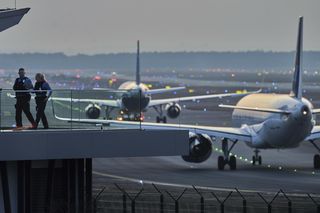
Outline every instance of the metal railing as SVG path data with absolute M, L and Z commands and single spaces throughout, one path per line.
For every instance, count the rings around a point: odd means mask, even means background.
M 121 93 L 116 91 L 90 90 L 64 90 L 61 89 L 57 90 L 53 90 L 51 98 L 48 100 L 45 111 L 46 116 L 49 123 L 49 129 L 76 129 L 80 128 L 109 130 L 108 125 L 100 125 L 98 121 L 96 125 L 92 124 L 84 124 L 78 121 L 85 119 L 96 119 L 100 120 L 111 119 L 120 119 L 120 110 L 115 108 L 112 110 L 100 102 L 88 101 L 88 99 L 99 99 L 104 101 L 115 100 L 121 96 Z M 35 120 L 37 114 L 35 97 L 37 92 L 47 92 L 45 91 L 32 91 L 34 90 L 26 91 L 25 90 L 19 91 L 14 91 L 11 89 L 0 89 L 0 130 L 10 130 L 15 129 L 16 125 L 15 118 L 16 111 L 15 106 L 16 103 L 15 92 L 31 94 L 30 107 L 30 111 Z M 31 127 L 31 124 L 26 117 L 24 113 L 22 113 L 23 126 L 26 128 Z M 39 124 L 39 129 L 43 128 L 41 120 Z M 141 127 L 137 126 L 130 128 L 138 129 Z M 91 118 L 89 115 L 91 109 Z

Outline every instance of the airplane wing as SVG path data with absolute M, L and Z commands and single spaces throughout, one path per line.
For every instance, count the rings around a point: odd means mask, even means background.
M 310 135 L 305 139 L 306 141 L 311 140 L 315 140 L 320 139 L 320 126 L 314 126 L 312 130 Z
M 157 123 L 141 122 L 121 121 L 113 120 L 91 119 L 80 119 L 62 118 L 55 115 L 56 118 L 63 121 L 73 122 L 78 123 L 82 123 L 100 125 L 104 125 L 113 127 L 132 128 L 153 129 L 173 129 L 188 130 L 197 134 L 206 134 L 212 137 L 223 138 L 227 138 L 231 140 L 237 140 L 245 142 L 250 142 L 252 138 L 251 130 L 246 126 L 240 128 L 224 127 L 216 127 L 204 126 L 192 125 L 170 124 Z
M 315 114 L 316 114 L 320 113 L 320 109 L 312 109 L 312 113 Z
M 60 101 L 71 102 L 71 101 L 75 103 L 92 103 L 97 104 L 101 106 L 108 106 L 112 107 L 119 108 L 121 107 L 121 103 L 117 100 L 109 100 L 91 99 L 87 99 L 69 98 L 53 97 L 52 97 L 48 100 Z
M 171 103 L 175 102 L 186 101 L 190 101 L 203 99 L 218 98 L 227 97 L 231 97 L 242 96 L 254 93 L 258 93 L 262 91 L 261 90 L 257 90 L 257 91 L 241 93 L 232 93 L 216 94 L 204 95 L 194 96 L 182 97 L 163 99 L 159 99 L 151 100 L 149 104 L 149 107 L 159 105 Z
M 1 32 L 15 25 L 19 24 L 19 23 L 23 17 L 30 9 L 31 8 L 24 8 L 20 9 L 0 9 L 0 32 Z
M 50 97 L 49 100 L 58 101 L 70 102 L 72 101 L 74 103 L 92 103 L 97 104 L 101 106 L 108 106 L 118 108 L 120 108 L 121 104 L 118 100 L 109 100 L 91 99 L 84 99 L 70 98 L 54 97 Z M 12 93 L 7 93 L 7 96 L 11 98 L 15 98 L 15 95 L 10 94 Z
M 99 88 L 95 87 L 94 89 L 93 87 L 93 90 L 100 91 L 110 92 L 111 94 L 111 92 L 114 93 L 123 93 L 127 92 L 127 90 L 123 90 L 110 88 Z
M 157 89 L 147 90 L 146 93 L 147 94 L 151 95 L 156 94 L 158 94 L 168 92 L 174 91 L 181 90 L 185 89 L 185 87 L 174 87 L 170 88 L 165 88 Z

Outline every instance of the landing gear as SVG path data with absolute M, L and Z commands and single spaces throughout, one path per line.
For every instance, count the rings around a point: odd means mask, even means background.
M 319 154 L 315 154 L 317 155 L 314 155 L 314 169 L 320 169 L 320 155 Z
M 144 116 L 142 112 L 140 113 L 131 113 L 126 110 L 121 110 L 119 114 L 120 114 L 118 118 L 116 119 L 118 120 L 125 121 L 129 121 L 142 122 L 144 120 Z
M 236 168 L 236 160 L 235 156 L 232 155 L 231 157 L 230 155 L 229 164 L 231 170 L 235 170 Z
M 160 115 L 156 117 L 156 122 L 159 123 L 164 122 L 162 123 L 167 123 L 167 119 L 166 116 L 163 115 L 163 109 L 162 105 L 158 105 L 160 106 L 156 106 L 152 107 L 156 110 L 155 111 Z
M 105 115 L 104 119 L 111 120 L 112 120 L 112 117 L 110 117 L 110 113 L 113 111 L 114 107 L 112 107 L 106 106 L 105 109 Z
M 167 123 L 167 119 L 166 116 L 161 117 L 159 116 L 156 117 L 156 122 L 159 123 L 164 122 L 162 123 Z
M 260 166 L 262 163 L 262 158 L 259 154 L 260 151 L 257 149 L 255 149 L 254 152 L 255 154 L 252 158 L 252 165 L 255 165 L 257 162 Z
M 223 156 L 219 156 L 218 159 L 218 170 L 223 170 L 225 165 L 224 157 Z
M 228 146 L 228 139 L 224 138 L 223 140 L 222 138 L 222 150 L 224 154 L 224 156 L 219 156 L 218 159 L 218 170 L 224 170 L 225 165 L 228 164 L 229 164 L 230 168 L 230 170 L 236 170 L 236 160 L 235 156 L 231 155 L 230 157 L 230 153 L 232 149 L 237 142 L 237 140 L 232 142 L 232 144 L 230 148 Z
M 315 154 L 313 159 L 314 169 L 320 169 L 320 156 L 319 154 Z M 310 140 L 311 144 L 313 144 L 316 149 L 320 152 L 320 150 L 319 146 L 317 146 L 313 140 Z

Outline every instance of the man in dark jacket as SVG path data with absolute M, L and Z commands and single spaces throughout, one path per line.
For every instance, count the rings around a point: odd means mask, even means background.
M 36 101 L 36 112 L 37 110 L 36 117 L 36 127 L 37 127 L 41 119 L 45 130 L 49 128 L 47 119 L 45 114 L 45 110 L 47 102 L 50 97 L 52 93 L 52 91 L 49 84 L 46 80 L 44 74 L 40 73 L 37 73 L 35 77 L 36 81 L 34 88 L 36 95 L 35 99 Z
M 25 72 L 24 68 L 20 68 L 18 73 L 20 77 L 16 79 L 13 88 L 16 92 L 16 104 L 15 106 L 16 110 L 16 114 L 15 118 L 16 122 L 16 127 L 21 129 L 22 125 L 22 111 L 24 112 L 27 118 L 30 122 L 32 124 L 32 128 L 36 128 L 36 124 L 32 115 L 30 111 L 30 101 L 31 97 L 30 92 L 27 91 L 34 88 L 33 87 L 31 80 L 27 77 L 25 76 Z

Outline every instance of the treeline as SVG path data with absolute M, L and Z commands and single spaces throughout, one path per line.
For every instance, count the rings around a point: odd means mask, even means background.
M 250 70 L 261 69 L 289 69 L 293 67 L 294 59 L 294 52 L 274 52 L 252 51 L 246 52 L 149 52 L 141 54 L 141 68 L 172 69 L 184 69 L 193 68 L 197 69 L 214 68 L 237 69 L 246 69 Z M 102 54 L 92 55 L 87 55 L 81 54 L 72 56 L 68 56 L 62 53 L 54 53 L 50 54 L 38 53 L 27 53 L 23 54 L 0 54 L 0 68 L 15 68 L 20 66 L 38 69 L 73 69 L 77 68 L 84 69 L 135 69 L 136 57 L 135 53 Z M 320 51 L 305 51 L 303 57 L 303 65 L 304 69 L 313 70 L 320 70 Z

